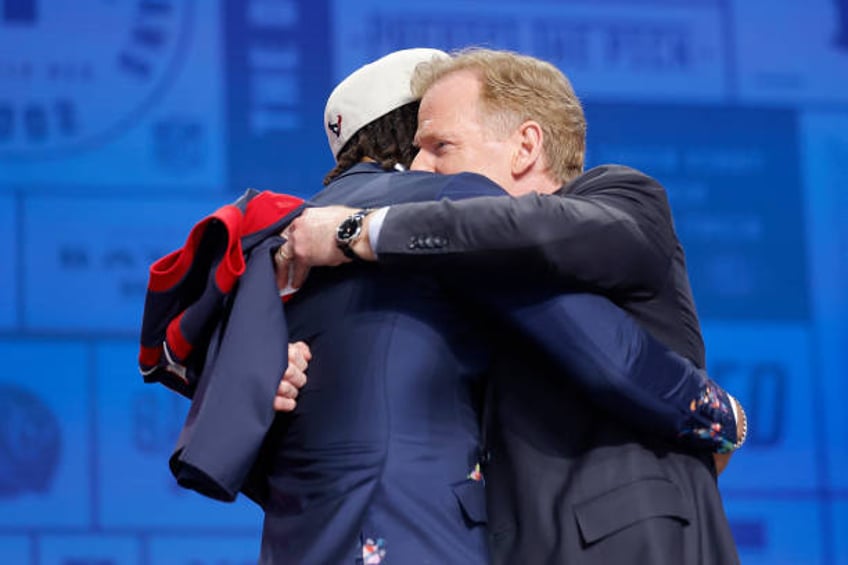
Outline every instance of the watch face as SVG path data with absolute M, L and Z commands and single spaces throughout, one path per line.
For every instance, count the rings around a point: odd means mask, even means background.
M 354 238 L 359 234 L 361 227 L 361 216 L 355 215 L 344 220 L 339 226 L 337 233 L 337 240 L 341 242 L 347 242 Z
M 17 0 L 4 2 L 0 15 L 0 159 L 39 158 L 105 142 L 137 120 L 169 86 L 181 62 L 182 46 L 190 31 L 192 0 L 73 0 Z

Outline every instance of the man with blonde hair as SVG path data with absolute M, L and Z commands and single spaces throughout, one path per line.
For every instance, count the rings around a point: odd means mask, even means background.
M 484 50 L 468 50 L 455 58 L 420 67 L 413 77 L 410 85 L 414 94 L 420 98 L 436 83 L 450 75 L 467 72 L 479 78 L 478 110 L 483 112 L 488 134 L 499 137 L 509 136 L 528 120 L 534 121 L 542 133 L 542 149 L 549 178 L 559 187 L 584 172 L 586 123 L 581 104 L 567 78 L 551 64 L 541 60 L 516 54 L 508 54 Z M 456 103 L 455 109 L 461 113 L 468 109 Z
M 532 284 L 560 291 L 591 289 L 606 296 L 636 318 L 657 339 L 703 368 L 704 349 L 681 246 L 675 234 L 665 190 L 653 179 L 625 166 L 605 165 L 583 173 L 585 125 L 582 109 L 567 79 L 551 64 L 513 53 L 479 49 L 417 67 L 412 89 L 422 97 L 416 143 L 421 148 L 411 168 L 439 173 L 480 172 L 514 196 L 394 205 L 368 214 L 361 223 L 361 236 L 345 243 L 349 255 L 458 277 L 476 277 L 483 289 Z M 643 433 L 597 409 L 596 398 L 563 377 L 534 344 L 515 332 L 504 335 L 488 401 L 486 478 L 491 552 L 494 563 L 669 563 L 734 563 L 739 561 L 717 487 L 715 462 L 706 454 L 684 452 L 678 445 Z M 295 285 L 301 284 L 309 266 L 339 264 L 346 261 L 327 226 L 336 226 L 352 209 L 329 208 L 308 211 L 293 224 L 287 254 L 295 256 Z M 694 404 L 716 402 L 710 391 Z

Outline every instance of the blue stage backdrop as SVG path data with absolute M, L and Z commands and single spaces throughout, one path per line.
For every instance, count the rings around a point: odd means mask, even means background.
M 43 565 L 248 564 L 256 561 L 262 513 L 245 499 L 226 505 L 177 488 L 166 466 L 188 404 L 157 386 L 144 385 L 136 367 L 138 331 L 149 262 L 181 245 L 192 223 L 252 186 L 310 196 L 332 164 L 322 131 L 322 106 L 334 82 L 361 64 L 400 47 L 430 46 L 448 49 L 474 44 L 521 51 L 553 61 L 571 77 L 589 115 L 589 163 L 621 162 L 639 168 L 663 181 L 669 192 L 704 327 L 710 373 L 738 395 L 750 410 L 751 439 L 719 481 L 744 564 L 848 564 L 848 381 L 844 361 L 848 340 L 848 8 L 847 0 L 439 0 L 415 3 L 364 0 L 0 0 L 0 359 L 0 553 L 1 563 Z

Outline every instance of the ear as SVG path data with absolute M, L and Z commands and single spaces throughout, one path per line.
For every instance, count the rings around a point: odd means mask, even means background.
M 543 132 L 541 126 L 536 122 L 532 120 L 528 120 L 521 124 L 513 134 L 516 141 L 514 154 L 512 160 L 512 171 L 513 176 L 518 177 L 523 175 L 538 165 L 543 165 Z

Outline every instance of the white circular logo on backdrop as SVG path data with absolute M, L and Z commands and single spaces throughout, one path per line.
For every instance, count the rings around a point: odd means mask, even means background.
M 0 0 L 0 159 L 39 159 L 101 144 L 127 128 L 152 106 L 174 80 L 190 35 L 192 0 Z

